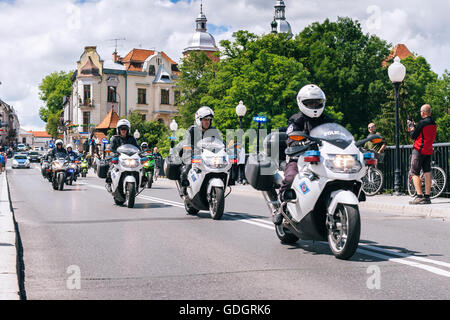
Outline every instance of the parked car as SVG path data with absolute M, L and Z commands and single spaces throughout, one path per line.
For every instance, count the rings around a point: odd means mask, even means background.
M 25 151 L 26 151 L 27 148 L 25 144 L 18 144 L 17 146 L 17 150 L 18 152 Z
M 35 151 L 29 151 L 31 152 L 27 152 L 29 153 L 27 154 L 30 161 L 31 162 L 40 162 L 41 156 L 39 152 Z
M 41 151 L 41 147 L 37 146 L 36 146 L 32 149 L 35 151 Z
M 13 169 L 18 168 L 30 168 L 30 162 L 26 154 L 15 154 L 12 160 L 12 167 Z

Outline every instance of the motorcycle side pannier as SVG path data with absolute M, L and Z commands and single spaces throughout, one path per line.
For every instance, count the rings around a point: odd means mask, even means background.
M 109 170 L 109 162 L 105 160 L 99 160 L 97 163 L 97 174 L 99 178 L 106 179 L 108 170 Z
M 246 178 L 253 188 L 260 191 L 268 191 L 274 188 L 274 175 L 276 171 L 276 166 L 274 162 L 268 157 L 262 154 L 258 158 L 256 154 L 251 154 L 248 159 L 245 168 L 245 174 Z
M 182 162 L 181 164 L 181 159 L 168 156 L 164 161 L 164 172 L 166 177 L 170 180 L 179 180 L 180 178 L 181 168 Z

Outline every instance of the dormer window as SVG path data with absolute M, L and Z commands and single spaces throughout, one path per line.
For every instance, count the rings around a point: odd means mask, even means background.
M 155 70 L 155 66 L 154 65 L 150 65 L 149 68 L 149 75 L 151 76 L 155 76 L 156 72 Z

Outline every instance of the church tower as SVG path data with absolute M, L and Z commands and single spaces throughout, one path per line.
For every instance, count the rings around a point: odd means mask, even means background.
M 274 5 L 275 10 L 274 19 L 271 23 L 271 32 L 274 33 L 288 33 L 290 38 L 293 36 L 291 27 L 288 21 L 286 20 L 285 11 L 286 6 L 283 0 L 277 0 L 275 6 Z

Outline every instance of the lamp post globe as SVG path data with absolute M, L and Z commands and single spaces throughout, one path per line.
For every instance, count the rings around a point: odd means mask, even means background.
M 135 134 L 133 134 L 135 139 L 139 139 L 140 138 L 140 134 L 138 130 L 136 129 L 134 133 Z
M 173 119 L 169 126 L 171 131 L 176 131 L 178 129 L 178 125 L 176 121 L 174 120 L 176 119 Z
M 395 160 L 394 183 L 394 195 L 400 195 L 401 183 L 400 159 L 399 134 L 399 90 L 400 86 L 404 79 L 406 74 L 406 68 L 400 61 L 400 59 L 397 55 L 394 59 L 394 63 L 391 64 L 388 69 L 388 75 L 390 79 L 394 86 L 395 92 Z

